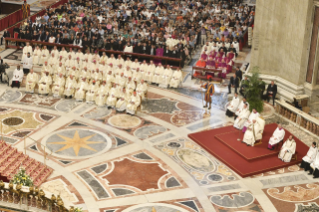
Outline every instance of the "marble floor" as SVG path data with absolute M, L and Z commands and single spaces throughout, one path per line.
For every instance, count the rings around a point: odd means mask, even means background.
M 224 85 L 217 85 L 216 93 L 213 99 L 213 107 L 209 113 L 202 108 L 201 94 L 196 81 L 188 78 L 190 67 L 184 67 L 185 87 L 172 90 L 150 86 L 148 96 L 135 116 L 130 116 L 107 109 L 84 103 L 79 103 L 69 100 L 25 94 L 23 89 L 12 89 L 0 83 L 0 120 L 15 116 L 17 132 L 9 128 L 4 128 L 4 139 L 22 152 L 24 144 L 21 140 L 26 135 L 33 139 L 26 139 L 27 154 L 39 161 L 43 162 L 43 154 L 47 155 L 46 164 L 54 169 L 53 173 L 40 187 L 45 191 L 60 194 L 63 200 L 90 212 L 231 212 L 238 211 L 271 212 L 286 212 L 319 211 L 319 183 L 296 165 L 246 178 L 242 178 L 224 164 L 187 137 L 189 133 L 231 125 L 233 120 L 225 117 L 225 106 L 228 100 L 227 89 Z M 14 55 L 4 60 L 11 65 L 17 64 L 19 55 L 10 49 L 0 53 L 1 58 Z M 274 115 L 274 109 L 267 104 L 263 115 L 270 124 L 280 119 Z M 314 139 L 285 123 L 285 127 L 293 132 L 307 144 Z M 35 72 L 39 71 L 40 67 L 35 67 Z M 11 66 L 8 73 L 15 68 Z

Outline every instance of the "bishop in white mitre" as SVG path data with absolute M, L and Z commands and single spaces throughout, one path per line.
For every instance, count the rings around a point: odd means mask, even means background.
M 64 92 L 65 80 L 62 74 L 63 73 L 59 73 L 59 75 L 54 82 L 52 88 L 52 95 L 55 97 L 61 97 Z
M 241 130 L 243 128 L 244 124 L 248 118 L 250 114 L 250 112 L 248 108 L 248 105 L 246 104 L 244 104 L 244 106 L 240 113 L 238 114 L 237 118 L 236 118 L 233 126 L 238 129 Z
M 245 123 L 243 128 L 243 132 L 245 132 L 247 128 L 252 122 L 252 121 L 257 119 L 260 115 L 256 110 L 257 109 L 253 109 L 249 117 L 248 118 L 248 119 Z
M 164 71 L 162 77 L 161 75 L 161 80 L 159 86 L 163 88 L 167 88 L 171 80 L 173 73 L 173 72 L 169 65 L 167 65 L 166 69 Z
M 277 127 L 269 141 L 268 145 L 268 149 L 269 149 L 273 150 L 276 144 L 283 140 L 285 135 L 285 131 L 282 127 L 281 124 L 278 124 L 278 127 Z
M 46 46 L 44 46 L 41 52 L 40 60 L 39 61 L 39 65 L 43 65 L 45 61 L 48 61 L 50 55 L 48 50 Z
M 122 112 L 126 110 L 126 106 L 128 101 L 129 101 L 131 94 L 130 96 L 130 92 L 127 92 L 125 88 L 124 87 L 120 93 L 119 93 L 117 102 L 115 108 L 117 111 Z
M 155 68 L 152 80 L 152 83 L 159 84 L 161 82 L 161 78 L 164 73 L 165 69 L 164 71 L 164 68 L 160 62 L 159 65 Z
M 136 113 L 138 107 L 141 103 L 141 98 L 135 91 L 129 100 L 128 103 L 126 107 L 126 113 L 133 115 Z
M 117 102 L 117 98 L 119 94 L 117 87 L 116 89 L 117 85 L 115 84 L 112 85 L 114 86 L 110 89 L 109 94 L 106 100 L 106 105 L 109 107 L 115 107 Z
M 142 79 L 140 83 L 137 85 L 136 90 L 137 94 L 143 98 L 141 99 L 145 99 L 145 98 L 147 91 L 148 87 L 147 83 L 145 83 L 143 79 Z
M 39 87 L 38 92 L 41 95 L 48 95 L 50 91 L 50 86 L 52 83 L 52 79 L 50 75 L 49 76 L 49 72 L 45 72 L 45 75 L 42 77 L 41 78 L 38 84 Z
M 72 74 L 67 78 L 65 85 L 64 92 L 64 94 L 63 92 L 65 98 L 72 98 L 74 94 L 74 92 L 77 86 L 77 82 L 75 78 Z
M 303 171 L 308 171 L 310 168 L 310 164 L 314 161 L 318 151 L 316 146 L 316 142 L 313 142 L 311 147 L 309 149 L 306 155 L 302 158 L 302 162 L 301 163 L 300 168 L 302 168 L 305 170 Z
M 177 88 L 180 84 L 181 82 L 182 84 L 182 72 L 180 68 L 179 67 L 176 71 L 175 70 L 171 79 L 170 83 L 169 83 L 171 88 Z
M 239 117 L 239 115 L 244 108 L 245 104 L 246 105 L 248 110 L 249 108 L 249 103 L 247 102 L 245 96 L 240 103 L 235 113 L 235 121 L 238 115 Z
M 76 101 L 83 101 L 85 99 L 85 95 L 89 87 L 85 77 L 83 77 L 81 82 L 78 83 L 76 88 L 75 97 Z
M 319 178 L 319 154 L 318 151 L 314 160 L 310 165 L 309 170 L 309 175 L 313 175 L 313 178 Z
M 227 106 L 226 116 L 231 117 L 233 117 L 239 105 L 240 101 L 237 93 L 234 93 L 234 96 L 232 100 L 228 106 L 228 108 Z
M 95 100 L 96 106 L 97 104 L 100 108 L 101 107 L 105 106 L 106 100 L 107 97 L 109 92 L 109 89 L 108 84 L 107 86 L 105 79 L 102 83 L 102 84 L 96 94 Z
M 90 85 L 89 83 L 88 89 L 86 95 L 86 103 L 91 103 L 95 102 L 96 93 L 98 92 L 99 88 L 99 83 L 98 85 L 94 79 L 91 83 Z
M 22 62 L 24 59 L 25 58 L 26 58 L 28 53 L 30 53 L 30 56 L 32 56 L 33 50 L 32 49 L 32 45 L 31 47 L 29 42 L 27 42 L 25 47 L 23 49 Z
M 296 148 L 296 144 L 295 140 L 294 140 L 292 135 L 289 136 L 289 137 L 283 145 L 279 153 L 279 159 L 280 159 L 284 162 L 290 162 L 293 154 L 295 154 Z
M 40 56 L 41 56 L 41 50 L 38 45 L 33 52 L 33 63 L 34 65 L 38 65 Z
M 35 86 L 38 82 L 38 74 L 34 73 L 33 69 L 31 69 L 29 74 L 27 75 L 26 82 L 26 92 L 29 93 L 34 93 L 34 90 Z
M 242 142 L 247 144 L 247 146 L 254 146 L 254 144 L 256 141 L 261 139 L 261 136 L 257 136 L 260 135 L 260 131 L 262 130 L 258 123 L 255 121 L 257 120 L 253 120 L 251 124 L 248 127 L 244 135 L 243 141 Z

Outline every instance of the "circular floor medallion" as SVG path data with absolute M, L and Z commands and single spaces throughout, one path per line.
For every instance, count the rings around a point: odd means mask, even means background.
M 22 124 L 23 122 L 24 124 L 24 119 L 23 119 L 19 117 L 7 117 L 9 118 L 5 118 L 3 121 L 3 124 L 10 126 L 17 126 Z
M 125 114 L 119 114 L 121 115 L 116 115 L 111 117 L 108 121 L 109 124 L 115 127 L 120 128 L 126 129 L 129 128 L 133 128 L 139 126 L 142 122 L 143 121 L 139 118 L 138 117 Z
M 208 179 L 212 181 L 219 182 L 217 181 L 222 181 L 223 179 L 224 178 L 220 175 L 216 174 L 212 174 L 208 176 Z

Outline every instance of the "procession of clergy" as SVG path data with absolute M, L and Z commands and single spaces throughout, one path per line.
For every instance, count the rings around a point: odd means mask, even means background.
M 244 97 L 240 103 L 240 101 L 237 93 L 235 93 L 233 98 L 227 108 L 226 115 L 230 117 L 235 116 L 234 127 L 244 132 L 244 136 L 242 142 L 247 144 L 247 146 L 254 146 L 255 143 L 261 140 L 265 125 L 265 121 L 254 108 L 251 113 L 249 109 L 249 104 Z M 290 162 L 292 157 L 295 153 L 296 149 L 296 143 L 292 136 L 292 134 L 282 146 L 278 156 L 282 161 L 286 162 Z M 283 140 L 285 135 L 285 131 L 279 123 L 278 126 L 270 139 L 268 145 L 268 149 L 273 150 L 277 144 Z
M 32 52 L 32 47 L 27 43 L 23 50 L 22 62 L 24 74 L 27 74 L 26 85 L 26 92 L 33 93 L 37 84 L 38 86 L 38 94 L 47 95 L 51 92 L 54 97 L 74 98 L 78 101 L 85 101 L 88 103 L 95 103 L 99 106 L 106 106 L 114 108 L 118 111 L 123 112 L 125 111 L 130 114 L 134 114 L 146 95 L 148 87 L 146 82 L 156 84 L 164 88 L 170 87 L 177 88 L 181 82 L 182 78 L 182 73 L 180 69 L 173 71 L 168 65 L 165 69 L 160 62 L 156 67 L 152 60 L 148 65 L 145 60 L 140 64 L 136 58 L 133 63 L 128 56 L 124 62 L 120 54 L 117 59 L 112 54 L 109 58 L 105 53 L 101 56 L 96 52 L 93 54 L 88 53 L 84 54 L 79 50 L 75 53 L 71 48 L 68 53 L 63 47 L 61 51 L 57 51 L 56 45 L 50 54 L 45 45 L 42 50 L 37 46 Z M 16 69 L 13 74 L 12 85 L 20 84 L 23 78 L 23 71 Z M 32 65 L 42 65 L 40 81 L 37 73 L 32 70 Z

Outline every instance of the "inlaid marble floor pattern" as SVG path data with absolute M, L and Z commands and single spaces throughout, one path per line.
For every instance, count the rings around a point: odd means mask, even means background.
M 189 133 L 231 125 L 233 120 L 225 117 L 225 105 L 228 99 L 222 88 L 213 99 L 213 107 L 210 114 L 203 110 L 200 93 L 183 90 L 168 90 L 150 86 L 148 98 L 134 117 L 107 109 L 84 103 L 79 104 L 73 101 L 25 94 L 23 89 L 11 89 L 0 83 L 0 120 L 14 116 L 19 133 L 4 127 L 4 140 L 22 151 L 24 146 L 22 139 L 27 134 L 34 140 L 26 139 L 27 154 L 41 162 L 45 153 L 49 153 L 47 164 L 54 169 L 53 173 L 40 187 L 45 191 L 60 194 L 64 201 L 90 212 L 228 212 L 238 211 L 275 212 L 288 212 L 319 211 L 319 184 L 296 165 L 246 178 L 242 178 L 224 164 L 187 137 Z M 10 49 L 0 54 L 3 58 L 12 53 Z M 273 110 L 269 109 L 264 116 L 272 117 Z

